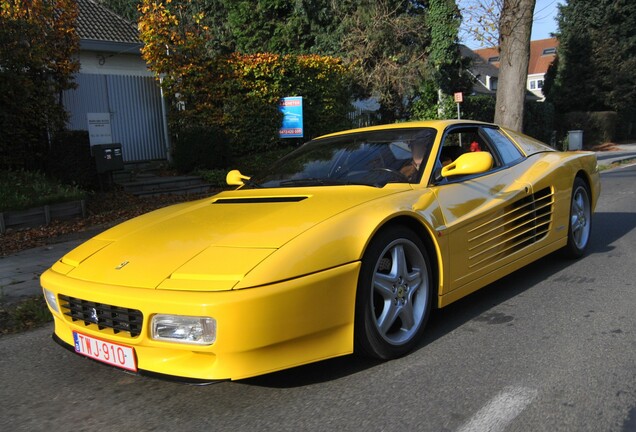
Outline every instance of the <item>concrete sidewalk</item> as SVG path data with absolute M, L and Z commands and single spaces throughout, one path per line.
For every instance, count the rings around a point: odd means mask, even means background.
M 632 159 L 636 158 L 636 144 L 624 144 L 615 146 L 620 150 L 612 151 L 608 151 L 596 152 L 597 156 L 598 164 L 608 166 L 615 162 L 619 162 L 623 160 Z
M 22 299 L 43 293 L 38 280 L 41 274 L 65 254 L 89 238 L 99 233 L 102 229 L 93 229 L 75 234 L 73 240 L 52 244 L 23 251 L 15 254 L 0 258 L 0 303 L 14 303 Z M 608 166 L 618 161 L 636 158 L 636 144 L 619 145 L 619 150 L 611 151 L 597 152 L 597 157 L 600 165 Z
M 65 254 L 83 242 L 92 235 L 87 233 L 86 237 L 65 242 L 48 245 L 26 250 L 0 258 L 0 303 L 10 304 L 31 296 L 42 294 L 39 282 L 39 276 Z

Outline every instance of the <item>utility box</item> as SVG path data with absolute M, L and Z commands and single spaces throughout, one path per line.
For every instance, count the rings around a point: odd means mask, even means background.
M 583 138 L 583 130 L 572 130 L 568 132 L 568 150 L 572 151 L 575 150 L 582 150 Z
M 110 172 L 124 169 L 124 164 L 121 144 L 117 143 L 112 144 L 100 144 L 92 146 L 93 155 L 95 159 L 97 172 L 100 173 Z

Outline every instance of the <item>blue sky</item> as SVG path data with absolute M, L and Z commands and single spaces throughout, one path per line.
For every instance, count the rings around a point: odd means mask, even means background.
M 536 0 L 536 2 L 531 40 L 538 40 L 551 37 L 551 33 L 557 32 L 557 26 L 556 17 L 558 12 L 557 5 L 565 2 L 562 0 Z M 465 40 L 462 42 L 472 49 L 481 48 L 482 44 L 474 40 Z

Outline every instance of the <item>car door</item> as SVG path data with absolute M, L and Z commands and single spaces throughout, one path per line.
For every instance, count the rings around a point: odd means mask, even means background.
M 444 151 L 445 147 L 460 147 L 459 152 L 478 151 L 489 151 L 493 157 L 494 165 L 488 172 L 470 176 L 432 179 L 433 189 L 441 208 L 446 226 L 439 234 L 447 236 L 449 256 L 444 271 L 445 282 L 444 293 L 461 288 L 493 272 L 498 272 L 507 265 L 532 250 L 540 231 L 547 231 L 550 220 L 537 218 L 537 204 L 530 184 L 519 180 L 532 162 L 525 159 L 513 143 L 496 128 L 470 125 L 452 127 L 445 132 L 440 150 L 439 165 L 443 164 L 448 151 Z

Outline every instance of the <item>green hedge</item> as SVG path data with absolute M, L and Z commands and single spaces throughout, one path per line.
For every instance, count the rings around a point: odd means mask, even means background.
M 48 150 L 46 158 L 46 173 L 50 176 L 57 179 L 65 184 L 76 185 L 84 189 L 94 189 L 98 185 L 98 181 L 94 158 L 91 153 L 88 131 L 62 131 L 55 135 Z
M 180 130 L 173 141 L 173 163 L 178 170 L 184 172 L 189 172 L 196 169 L 205 168 L 211 169 L 226 167 L 228 158 L 228 140 L 223 130 L 213 127 L 195 126 Z
M 583 146 L 590 147 L 607 142 L 611 142 L 615 140 L 618 121 L 618 113 L 609 111 L 601 112 L 572 112 L 564 114 L 559 132 L 560 136 L 566 137 L 568 130 L 583 130 Z

